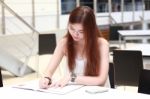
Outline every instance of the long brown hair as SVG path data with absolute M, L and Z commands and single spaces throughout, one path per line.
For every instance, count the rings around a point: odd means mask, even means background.
M 86 64 L 85 72 L 84 74 L 88 76 L 95 76 L 99 75 L 100 63 L 100 56 L 98 38 L 100 35 L 99 29 L 98 28 L 96 24 L 96 21 L 94 13 L 92 9 L 86 6 L 80 6 L 82 7 L 78 7 L 71 12 L 70 15 L 69 19 L 69 23 L 72 24 L 78 23 L 83 25 L 83 29 L 84 33 L 85 44 L 84 49 L 87 63 L 86 61 Z M 66 34 L 67 40 L 67 47 L 68 63 L 69 69 L 71 72 L 73 71 L 75 67 L 75 63 L 76 53 L 74 46 L 74 41 L 68 30 L 67 36 Z

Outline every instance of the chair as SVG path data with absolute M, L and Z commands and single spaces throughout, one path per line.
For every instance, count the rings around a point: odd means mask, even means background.
M 118 41 L 119 39 L 119 35 L 118 30 L 123 30 L 123 26 L 111 25 L 110 24 L 110 29 L 109 40 L 112 41 Z
M 141 93 L 150 94 L 150 70 L 143 69 L 141 72 L 139 80 L 138 91 L 138 93 Z
M 133 86 L 138 86 L 139 77 L 140 73 L 143 68 L 143 64 L 142 53 L 141 51 L 129 50 L 114 50 L 113 53 L 113 59 L 115 71 L 115 83 L 116 85 Z
M 2 79 L 1 68 L 0 69 L 0 87 L 3 87 L 3 83 Z
M 51 34 L 53 33 L 49 34 L 40 34 L 39 37 L 39 55 L 48 54 L 53 54 L 54 50 L 56 46 L 56 38 L 55 34 Z
M 111 46 L 110 47 L 110 52 L 111 52 L 116 49 L 119 49 L 119 46 L 114 45 L 115 44 L 119 45 L 119 35 L 118 30 L 123 30 L 123 26 L 111 25 L 110 24 L 109 31 L 109 40 L 110 44 L 114 44 Z
M 114 69 L 113 63 L 109 63 L 109 76 L 110 84 L 111 88 L 115 88 L 115 82 Z

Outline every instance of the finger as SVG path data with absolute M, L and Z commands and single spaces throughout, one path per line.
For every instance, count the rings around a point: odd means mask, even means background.
M 55 85 L 55 89 L 56 88 L 60 87 L 60 83 L 56 83 Z
M 63 87 L 67 85 L 66 83 L 62 83 L 60 87 L 62 88 Z
M 54 87 L 56 83 L 54 82 L 48 87 Z
M 40 88 L 47 89 L 48 87 L 48 82 L 47 81 L 43 79 L 40 83 L 41 83 L 40 86 L 41 84 Z
M 44 81 L 41 79 L 39 82 L 39 86 L 40 88 L 44 88 Z

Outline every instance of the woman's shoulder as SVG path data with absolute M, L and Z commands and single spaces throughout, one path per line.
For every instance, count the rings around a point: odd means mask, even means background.
M 58 46 L 60 50 L 63 50 L 64 54 L 66 52 L 67 40 L 66 38 L 63 38 L 59 40 L 57 44 L 57 48 Z
M 98 41 L 100 45 L 102 44 L 104 44 L 108 45 L 108 41 L 102 37 L 100 37 L 99 36 Z
M 63 38 L 58 41 L 58 45 L 65 46 L 67 42 L 67 38 L 63 37 L 65 38 Z
M 99 41 L 99 46 L 101 50 L 102 53 L 109 52 L 109 44 L 107 40 L 101 37 L 97 40 Z

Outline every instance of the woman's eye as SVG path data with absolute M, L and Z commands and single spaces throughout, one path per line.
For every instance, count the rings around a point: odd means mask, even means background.
M 71 27 L 70 28 L 71 30 L 75 30 Z
M 83 31 L 80 31 L 82 32 L 78 32 L 81 34 L 83 34 Z

